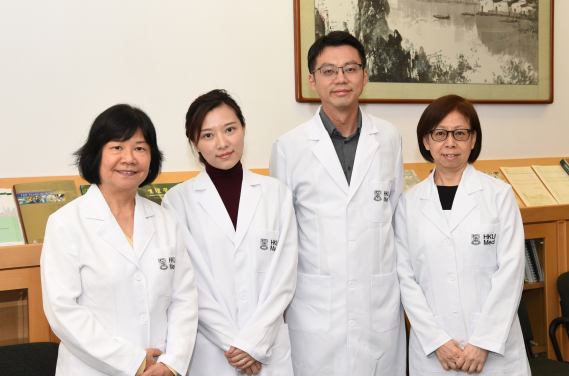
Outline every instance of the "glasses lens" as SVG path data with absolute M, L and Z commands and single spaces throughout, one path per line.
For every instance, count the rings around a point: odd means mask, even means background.
M 436 141 L 441 141 L 446 139 L 447 135 L 447 131 L 440 129 L 436 129 L 431 132 L 432 139 Z
M 470 134 L 468 130 L 466 129 L 459 129 L 454 131 L 454 136 L 456 140 L 460 141 L 464 141 L 468 139 Z
M 350 75 L 358 73 L 360 71 L 360 67 L 358 64 L 352 63 L 353 64 L 348 64 L 344 66 L 343 70 L 345 75 Z
M 335 75 L 337 71 L 337 67 L 330 65 L 329 66 L 325 66 L 320 69 L 322 77 L 331 77 Z

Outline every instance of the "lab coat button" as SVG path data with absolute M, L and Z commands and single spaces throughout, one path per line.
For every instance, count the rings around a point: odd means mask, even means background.
M 351 248 L 355 248 L 356 244 L 354 241 L 350 241 L 349 243 L 349 247 Z
M 451 241 L 448 239 L 447 238 L 444 242 L 445 247 L 446 246 L 450 246 L 451 245 Z
M 148 320 L 148 315 L 146 314 L 142 314 L 140 317 L 141 321 L 143 322 L 147 322 Z
M 352 209 L 356 206 L 355 205 L 354 202 L 350 202 L 349 204 L 349 208 Z
M 354 288 L 356 286 L 356 282 L 354 281 L 349 281 L 349 287 Z
M 247 293 L 244 292 L 240 294 L 240 298 L 243 300 L 247 299 Z
M 140 273 L 136 273 L 135 276 L 135 278 L 137 281 L 141 281 L 142 279 L 142 275 Z
M 349 322 L 349 326 L 352 327 L 354 327 L 356 324 L 354 320 L 350 320 Z
M 236 256 L 238 259 L 242 259 L 243 258 L 243 254 L 242 252 L 238 252 L 236 255 Z
M 450 281 L 454 281 L 455 280 L 455 276 L 452 274 L 451 273 L 448 277 L 448 278 Z

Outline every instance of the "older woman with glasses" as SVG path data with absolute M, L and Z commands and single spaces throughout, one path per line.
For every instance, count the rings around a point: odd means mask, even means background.
M 481 153 L 482 132 L 476 111 L 468 101 L 456 95 L 450 95 L 438 99 L 428 106 L 418 123 L 417 134 L 420 152 L 426 160 L 435 163 L 435 168 L 427 179 L 401 196 L 395 215 L 395 238 L 397 254 L 397 268 L 403 304 L 411 324 L 409 356 L 410 375 L 438 375 L 450 370 L 491 375 L 530 375 L 521 329 L 517 313 L 524 282 L 524 235 L 521 215 L 511 186 L 476 170 L 471 164 Z

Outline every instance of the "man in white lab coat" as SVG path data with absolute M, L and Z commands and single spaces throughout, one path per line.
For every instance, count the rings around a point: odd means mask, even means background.
M 359 108 L 358 99 L 368 79 L 363 46 L 350 33 L 337 31 L 317 40 L 308 52 L 309 78 L 310 87 L 321 97 L 322 105 L 313 118 L 280 138 L 274 143 L 271 157 L 270 174 L 284 182 L 292 191 L 299 232 L 298 276 L 296 293 L 286 313 L 286 318 L 290 331 L 292 357 L 295 376 L 361 376 L 378 375 L 405 376 L 406 347 L 403 313 L 397 276 L 392 218 L 403 184 L 403 167 L 400 134 L 392 124 L 364 113 Z

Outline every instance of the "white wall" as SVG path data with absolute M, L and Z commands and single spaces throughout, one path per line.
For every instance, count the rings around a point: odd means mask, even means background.
M 182 1 L 100 0 L 94 1 L 22 0 L 0 2 L 0 177 L 43 176 L 77 174 L 70 155 L 83 143 L 93 119 L 107 107 L 122 102 L 134 104 L 147 111 L 158 129 L 158 141 L 166 156 L 164 171 L 194 170 L 199 168 L 184 137 L 185 114 L 191 101 L 200 94 L 215 88 L 225 88 L 237 97 L 246 117 L 248 129 L 245 163 L 249 168 L 267 168 L 272 142 L 278 137 L 311 117 L 318 106 L 296 103 L 294 99 L 293 15 L 292 0 L 204 0 Z M 567 66 L 569 55 L 566 38 L 569 27 L 563 16 L 569 14 L 569 1 L 562 0 L 555 3 L 557 22 L 555 26 L 555 102 L 551 105 L 477 105 L 484 132 L 484 141 L 481 159 L 498 159 L 569 156 L 567 116 L 569 73 Z M 425 105 L 396 104 L 363 105 L 365 111 L 394 123 L 404 135 L 404 162 L 421 162 L 415 139 L 415 127 Z

